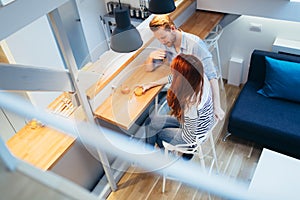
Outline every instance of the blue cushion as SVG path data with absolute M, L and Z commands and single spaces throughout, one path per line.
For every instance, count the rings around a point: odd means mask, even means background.
M 279 60 L 266 56 L 266 73 L 264 85 L 262 89 L 258 90 L 258 93 L 268 97 L 280 98 L 298 102 L 300 102 L 300 63 L 291 62 L 287 61 Z

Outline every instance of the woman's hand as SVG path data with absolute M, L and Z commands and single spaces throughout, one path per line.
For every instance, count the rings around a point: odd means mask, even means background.
M 214 114 L 216 119 L 221 121 L 221 119 L 222 121 L 225 115 L 225 113 L 221 107 L 214 107 Z
M 153 84 L 155 83 L 149 82 L 151 83 L 147 83 L 139 86 L 143 88 L 143 93 L 150 89 L 151 88 L 157 85 Z
M 164 85 L 168 83 L 168 76 L 164 77 L 158 80 L 151 82 L 143 84 L 137 85 L 143 88 L 143 92 L 144 92 L 150 89 L 150 88 L 162 85 Z

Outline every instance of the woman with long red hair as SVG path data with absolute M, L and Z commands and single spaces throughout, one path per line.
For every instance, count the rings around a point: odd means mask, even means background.
M 172 82 L 167 94 L 167 101 L 171 110 L 170 115 L 157 115 L 153 116 L 146 121 L 146 133 L 147 135 L 146 142 L 153 145 L 157 144 L 161 148 L 163 148 L 162 141 L 165 141 L 173 145 L 182 144 L 186 144 L 195 142 L 197 136 L 205 136 L 214 123 L 214 114 L 211 88 L 209 81 L 203 71 L 203 66 L 200 60 L 196 57 L 192 55 L 182 54 L 182 53 L 173 59 L 171 66 Z

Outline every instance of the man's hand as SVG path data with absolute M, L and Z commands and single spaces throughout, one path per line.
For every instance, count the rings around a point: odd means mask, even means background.
M 161 49 L 154 51 L 149 54 L 146 64 L 146 71 L 149 71 L 150 72 L 154 70 L 155 68 L 153 64 L 153 60 L 161 60 L 165 59 L 166 55 L 166 51 L 165 51 Z
M 161 49 L 159 50 L 157 50 L 150 53 L 149 57 L 153 59 L 151 60 L 155 59 L 158 59 L 163 60 L 166 56 L 166 51 Z

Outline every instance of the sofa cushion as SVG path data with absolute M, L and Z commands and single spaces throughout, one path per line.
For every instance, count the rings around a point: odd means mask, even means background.
M 300 85 L 300 63 L 291 62 L 287 61 L 279 60 L 266 56 L 266 72 L 264 85 L 262 89 L 258 90 L 258 93 L 263 95 L 267 97 L 271 97 L 280 98 L 293 101 L 300 102 L 300 89 L 299 91 Z

